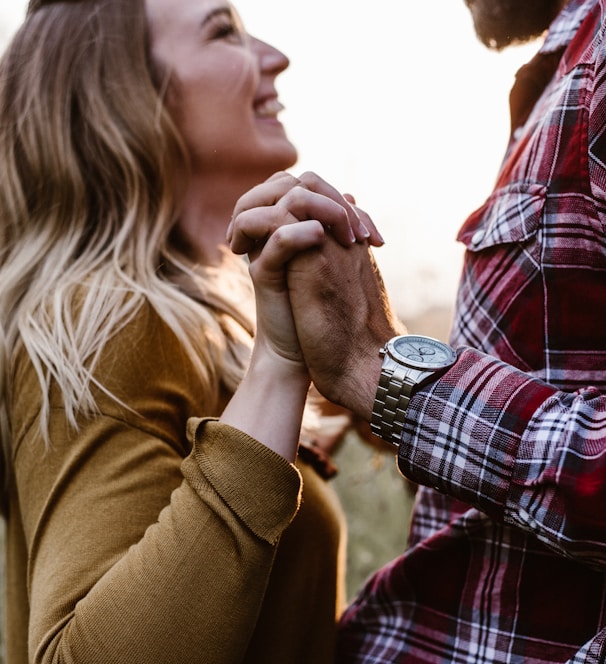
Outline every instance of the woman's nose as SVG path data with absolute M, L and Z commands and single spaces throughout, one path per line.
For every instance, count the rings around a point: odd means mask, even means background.
M 268 73 L 272 73 L 276 75 L 288 68 L 290 61 L 286 55 L 276 48 L 260 40 L 253 38 L 254 48 L 258 54 L 261 71 Z

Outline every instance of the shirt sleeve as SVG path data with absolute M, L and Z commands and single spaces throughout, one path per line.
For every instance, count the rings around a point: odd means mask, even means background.
M 564 393 L 501 362 L 471 349 L 460 351 L 458 362 L 441 379 L 419 391 L 411 400 L 401 444 L 399 462 L 402 472 L 413 481 L 429 486 L 480 509 L 494 519 L 525 530 L 559 553 L 602 568 L 606 562 L 606 514 L 603 507 L 606 502 L 606 397 L 590 386 L 572 393 Z

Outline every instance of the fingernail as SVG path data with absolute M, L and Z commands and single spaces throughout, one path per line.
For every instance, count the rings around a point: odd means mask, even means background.
M 363 223 L 364 222 L 360 221 L 359 226 L 360 229 L 365 239 L 367 239 L 370 237 L 370 233 L 368 229 Z

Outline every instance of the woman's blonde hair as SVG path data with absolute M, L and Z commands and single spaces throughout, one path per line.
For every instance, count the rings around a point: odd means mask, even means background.
M 75 427 L 77 415 L 95 413 L 94 368 L 107 340 L 131 320 L 144 302 L 148 302 L 177 335 L 191 357 L 209 394 L 216 392 L 221 380 L 233 390 L 245 370 L 253 322 L 245 316 L 238 321 L 248 334 L 238 336 L 225 321 L 238 315 L 216 290 L 199 291 L 210 307 L 194 302 L 175 282 L 175 277 L 187 276 L 188 269 L 170 243 L 187 171 L 186 152 L 161 100 L 167 77 L 151 60 L 144 0 L 82 0 L 78 2 L 50 2 L 30 13 L 0 60 L 0 408 L 0 430 L 5 468 L 9 466 L 11 428 L 8 415 L 12 371 L 16 354 L 23 346 L 34 366 L 43 390 L 42 427 L 48 422 L 50 383 L 58 383 L 68 419 Z M 203 338 L 190 332 L 200 328 L 201 319 L 209 332 Z

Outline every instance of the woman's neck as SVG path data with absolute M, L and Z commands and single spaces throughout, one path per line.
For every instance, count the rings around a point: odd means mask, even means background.
M 247 189 L 245 185 L 239 183 L 235 177 L 233 182 L 227 177 L 212 179 L 206 177 L 193 177 L 185 197 L 178 225 L 179 241 L 184 251 L 193 262 L 214 266 L 220 262 L 222 247 L 226 246 L 226 231 L 232 215 L 233 209 L 238 199 Z

